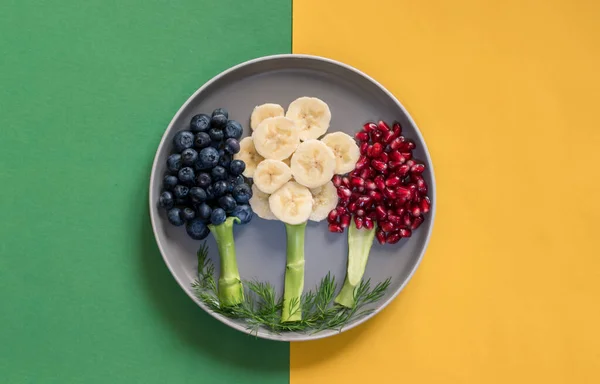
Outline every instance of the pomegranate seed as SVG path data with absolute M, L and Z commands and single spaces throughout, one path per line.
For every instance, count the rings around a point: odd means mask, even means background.
M 413 156 L 411 152 L 401 152 L 402 157 L 407 161 L 411 159 L 412 159 Z
M 411 226 L 411 229 L 414 230 L 416 229 L 423 223 L 424 219 L 422 216 L 417 216 L 419 217 L 415 217 Z
M 416 164 L 412 166 L 410 170 L 413 174 L 420 174 L 425 170 L 425 166 L 422 164 Z
M 377 218 L 377 212 L 374 210 L 372 210 L 368 212 L 366 216 L 372 220 L 376 220 Z
M 397 186 L 400 182 L 400 178 L 394 174 L 386 179 L 385 184 L 388 187 L 393 187 Z
M 393 224 L 391 222 L 387 221 L 380 221 L 378 223 L 381 229 L 386 232 L 391 232 L 395 229 Z
M 399 233 L 400 232 L 393 232 L 387 236 L 386 242 L 389 244 L 395 244 L 400 241 L 402 237 Z
M 350 198 L 351 201 L 355 201 L 362 195 L 356 191 L 354 192 L 352 192 Z
M 398 175 L 399 173 L 402 177 L 403 176 L 407 175 L 410 169 L 410 168 L 407 164 L 403 164 L 398 167 Z
M 333 223 L 337 221 L 338 215 L 338 213 L 336 209 L 334 209 L 328 214 L 328 218 L 327 218 L 329 223 Z
M 398 135 L 401 135 L 402 131 L 402 128 L 399 122 L 395 121 L 397 122 L 394 122 L 392 128 L 394 133 Z
M 354 213 L 358 207 L 356 202 L 350 202 L 348 205 L 348 210 L 350 213 Z
M 410 189 L 409 188 L 401 187 L 397 187 L 395 191 L 397 196 L 401 199 L 403 199 L 406 201 L 411 199 L 412 195 L 412 193 Z
M 382 231 L 381 228 L 378 228 L 376 232 L 376 237 L 379 243 L 381 244 L 385 244 L 386 242 L 386 236 L 385 232 Z
M 366 217 L 365 219 L 364 217 L 364 223 L 363 223 L 365 228 L 370 230 L 373 229 L 374 225 L 373 220 L 370 218 Z
M 422 195 L 426 195 L 427 193 L 427 186 L 428 185 L 424 184 L 423 185 L 418 187 L 418 192 Z
M 376 189 L 376 185 L 374 181 L 370 180 L 366 180 L 365 183 L 365 188 L 368 190 L 374 190 Z
M 416 144 L 412 140 L 408 140 L 404 142 L 403 148 L 406 148 L 406 151 L 410 151 L 416 148 Z
M 368 142 L 362 142 L 360 146 L 360 152 L 362 155 L 366 155 L 367 151 L 367 149 L 369 146 Z
M 379 155 L 379 160 L 383 161 L 383 162 L 387 163 L 389 159 L 388 154 L 386 152 L 382 152 L 380 156 Z
M 374 182 L 378 190 L 383 191 L 385 188 L 385 182 L 382 176 L 381 175 L 377 175 L 379 176 L 375 177 Z
M 412 220 L 409 214 L 410 213 L 405 213 L 402 219 L 403 219 L 404 225 L 407 227 L 411 227 L 412 225 Z
M 388 163 L 390 170 L 391 168 L 393 170 L 398 169 L 403 165 L 402 162 L 398 161 L 391 161 Z
M 342 177 L 339 175 L 334 175 L 332 179 L 332 181 L 334 185 L 336 188 L 341 186 L 342 181 Z
M 387 219 L 389 221 L 396 226 L 399 226 L 401 223 L 401 217 L 394 214 L 388 212 Z
M 368 196 L 360 196 L 356 201 L 359 207 L 362 208 L 369 206 L 369 205 L 371 202 L 371 198 Z
M 386 218 L 386 210 L 380 205 L 379 205 L 375 207 L 375 211 L 376 217 L 378 220 L 382 220 Z
M 347 198 L 351 196 L 351 192 L 348 188 L 344 186 L 340 186 L 337 190 L 337 193 L 340 198 Z
M 350 215 L 345 214 L 340 216 L 340 225 L 342 228 L 346 228 L 349 226 L 351 218 L 350 219 Z
M 365 183 L 364 179 L 361 178 L 356 176 L 352 176 L 350 179 L 350 185 L 354 187 L 362 187 L 366 184 Z
M 334 223 L 330 224 L 329 224 L 328 228 L 330 232 L 339 233 L 343 233 L 344 231 L 343 229 L 340 225 L 336 224 L 332 224 Z
M 414 198 L 417 194 L 417 186 L 413 183 L 412 183 L 408 185 L 408 187 L 411 193 L 411 198 Z
M 369 135 L 367 132 L 363 131 L 360 131 L 355 134 L 356 139 L 362 142 L 366 142 L 369 141 Z
M 338 216 L 346 214 L 349 211 L 344 207 L 340 206 L 339 205 L 336 209 Z
M 373 145 L 369 145 L 367 148 L 366 152 L 366 156 L 369 158 L 373 158 L 374 157 L 372 153 L 373 149 Z
M 405 141 L 404 137 L 402 136 L 399 137 L 395 139 L 390 143 L 390 147 L 392 150 L 396 150 L 402 146 Z
M 377 130 L 371 132 L 371 140 L 375 142 L 381 142 L 382 137 L 383 135 L 381 131 Z
M 355 225 L 357 229 L 361 229 L 363 226 L 363 218 L 359 217 L 360 216 L 355 216 L 354 219 Z
M 405 163 L 410 167 L 411 167 L 416 163 L 412 160 L 409 160 Z
M 393 190 L 389 188 L 385 188 L 383 192 L 384 196 L 388 198 L 389 199 L 395 199 L 396 197 L 396 195 Z
M 373 201 L 377 202 L 381 202 L 383 198 L 383 196 L 380 192 L 373 190 L 371 190 L 368 194 L 368 195 L 372 200 Z
M 390 127 L 384 121 L 380 120 L 377 125 L 380 131 L 385 132 L 390 131 Z
M 403 216 L 405 212 L 405 208 L 401 206 L 402 207 L 398 207 L 395 212 L 399 217 L 402 217 Z
M 350 200 L 350 198 L 345 197 L 343 198 L 339 198 L 338 201 L 338 206 L 345 207 L 349 204 Z
M 371 149 L 371 154 L 369 154 L 370 157 L 375 158 L 379 157 L 383 151 L 384 148 L 383 147 L 381 143 L 377 142 L 375 143 L 374 143 L 370 149 Z
M 390 144 L 398 135 L 393 131 L 388 131 L 384 133 L 382 139 L 385 144 Z
M 430 201 L 428 197 L 426 196 L 421 200 L 420 204 L 420 208 L 423 213 L 428 213 L 430 209 Z
M 362 217 L 366 214 L 365 213 L 364 209 L 360 209 L 360 208 L 356 210 L 355 215 L 357 216 Z
M 372 160 L 370 165 L 378 171 L 382 173 L 386 171 L 388 167 L 387 163 L 384 162 L 379 160 Z
M 366 132 L 370 132 L 378 129 L 376 124 L 372 122 L 369 122 L 363 125 L 363 130 Z
M 389 154 L 389 158 L 394 161 L 399 161 L 404 158 L 403 157 L 402 154 L 398 151 L 391 151 Z
M 349 187 L 349 178 L 345 176 L 343 177 L 342 178 L 342 186 Z
M 403 237 L 411 237 L 412 233 L 410 229 L 406 229 L 402 228 L 403 229 L 399 229 L 399 234 Z
M 412 206 L 411 204 L 410 210 L 409 210 L 413 217 L 417 217 L 421 215 L 421 211 L 419 206 L 414 204 Z
M 355 166 L 356 169 L 359 170 L 369 165 L 369 159 L 365 156 L 360 156 L 360 157 Z

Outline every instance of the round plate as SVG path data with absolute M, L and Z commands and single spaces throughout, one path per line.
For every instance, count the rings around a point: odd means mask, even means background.
M 200 243 L 189 238 L 183 228 L 170 225 L 163 210 L 159 210 L 156 205 L 166 167 L 165 163 L 171 149 L 171 141 L 177 130 L 188 129 L 191 116 L 200 113 L 208 113 L 218 107 L 227 108 L 231 117 L 244 125 L 244 136 L 250 135 L 249 120 L 253 107 L 265 103 L 278 103 L 286 109 L 290 102 L 301 96 L 314 96 L 323 100 L 330 106 L 332 117 L 329 132 L 342 131 L 353 136 L 365 122 L 382 120 L 391 122 L 397 119 L 403 126 L 403 135 L 416 141 L 415 157 L 428 165 L 424 177 L 429 186 L 432 207 L 424 223 L 408 240 L 404 239 L 399 244 L 381 246 L 375 241 L 371 250 L 365 274 L 375 284 L 391 277 L 391 283 L 384 297 L 373 307 L 374 312 L 345 326 L 342 331 L 349 329 L 367 320 L 393 300 L 407 283 L 419 264 L 429 241 L 435 213 L 435 185 L 431 160 L 424 141 L 416 125 L 405 109 L 393 95 L 377 82 L 363 73 L 347 65 L 320 57 L 287 54 L 260 58 L 243 63 L 227 70 L 212 79 L 192 95 L 175 115 L 162 138 L 154 160 L 150 183 L 150 214 L 156 240 L 165 262 L 179 285 L 196 303 L 220 321 L 243 332 L 249 332 L 243 323 L 213 313 L 195 297 L 191 285 L 196 278 L 197 264 L 196 254 Z M 285 229 L 283 222 L 263 220 L 256 216 L 248 225 L 236 226 L 234 232 L 240 276 L 245 280 L 268 281 L 274 285 L 278 293 L 282 294 L 286 259 Z M 345 276 L 347 257 L 347 232 L 340 234 L 329 233 L 326 221 L 318 223 L 309 222 L 306 233 L 305 256 L 305 289 L 313 289 L 329 271 L 333 274 L 340 288 Z M 261 328 L 257 335 L 263 338 L 285 341 L 311 340 L 339 334 L 338 330 L 328 330 L 315 334 L 285 333 L 277 334 Z M 210 257 L 218 270 L 218 251 L 213 237 L 209 236 Z

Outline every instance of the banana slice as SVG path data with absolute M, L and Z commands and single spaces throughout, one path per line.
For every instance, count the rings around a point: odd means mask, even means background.
M 331 119 L 331 113 L 327 104 L 318 98 L 310 97 L 300 97 L 292 102 L 289 106 L 286 115 L 286 117 L 292 120 L 295 124 L 300 133 L 300 140 L 304 141 L 311 139 L 316 139 L 323 135 L 328 130 Z
M 258 153 L 265 158 L 276 160 L 283 160 L 290 156 L 296 149 L 299 143 L 299 133 L 295 126 L 293 121 L 284 117 L 272 117 L 264 120 L 257 126 L 252 135 L 255 147 Z
M 312 212 L 309 218 L 310 220 L 318 222 L 323 220 L 328 217 L 329 212 L 337 206 L 338 200 L 337 189 L 330 180 L 325 185 L 311 190 L 313 197 L 313 205 Z
M 294 179 L 299 183 L 309 188 L 315 188 L 323 185 L 332 179 L 336 165 L 336 158 L 332 150 L 327 145 L 320 141 L 315 139 L 305 141 L 298 146 L 296 151 L 293 155 L 291 161 L 291 168 Z
M 269 201 L 269 195 L 263 192 L 254 184 L 252 187 L 252 196 L 249 202 L 252 209 L 254 213 L 255 213 L 260 217 L 267 220 L 275 220 L 277 219 L 273 214 L 270 208 Z
M 336 158 L 336 163 L 335 174 L 344 174 L 353 171 L 360 156 L 360 150 L 354 139 L 345 133 L 341 132 L 328 133 L 320 140 L 332 149 Z
M 283 162 L 278 160 L 267 159 L 258 164 L 255 171 L 253 179 L 255 185 L 264 193 L 271 194 L 281 187 L 291 179 L 292 173 L 290 167 Z
M 240 146 L 240 151 L 234 155 L 234 159 L 238 159 L 244 161 L 246 167 L 243 173 L 244 177 L 252 178 L 256 168 L 258 164 L 265 159 L 256 151 L 253 141 L 252 137 L 246 137 L 239 142 Z
M 275 117 L 284 116 L 285 114 L 283 107 L 277 104 L 270 103 L 266 103 L 255 107 L 251 115 L 251 120 L 250 124 L 252 130 L 256 129 L 260 123 L 264 120 L 268 118 Z
M 307 221 L 312 213 L 313 199 L 312 195 L 309 189 L 295 182 L 288 182 L 275 192 L 269 196 L 269 206 L 276 218 L 288 224 L 294 225 L 303 223 Z

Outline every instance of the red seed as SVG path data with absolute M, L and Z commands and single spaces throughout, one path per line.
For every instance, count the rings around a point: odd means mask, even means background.
M 353 187 L 362 187 L 366 184 L 365 183 L 364 179 L 361 178 L 356 176 L 352 176 L 351 178 L 350 176 L 350 185 Z
M 412 159 L 413 156 L 411 152 L 401 152 L 402 157 L 407 161 L 411 159 Z
M 367 132 L 363 131 L 360 131 L 355 134 L 356 139 L 362 142 L 366 142 L 369 141 L 369 135 Z
M 403 165 L 403 163 L 399 161 L 390 161 L 388 164 L 389 169 L 394 170 L 399 169 L 399 167 Z
M 370 132 L 378 129 L 376 124 L 372 122 L 369 122 L 363 125 L 363 130 L 366 132 Z
M 405 213 L 402 219 L 403 222 L 406 227 L 411 227 L 412 223 L 412 220 L 408 212 L 406 213 Z
M 425 170 L 425 166 L 422 164 L 416 164 L 412 166 L 410 170 L 412 174 L 421 174 Z
M 404 201 L 410 200 L 412 196 L 412 193 L 410 189 L 404 187 L 398 186 L 395 191 L 397 196 L 401 199 L 404 199 Z
M 357 229 L 361 229 L 363 226 L 363 218 L 359 217 L 360 216 L 355 216 L 354 219 L 355 225 Z
M 382 173 L 386 171 L 388 167 L 387 163 L 384 162 L 380 160 L 372 160 L 370 165 L 378 171 Z
M 363 208 L 367 207 L 369 206 L 371 202 L 371 198 L 368 196 L 361 196 L 356 200 L 358 207 Z
M 406 148 L 406 151 L 410 151 L 416 148 L 416 144 L 412 140 L 408 140 L 404 143 L 403 147 Z
M 402 221 L 401 217 L 396 215 L 393 213 L 388 212 L 387 219 L 389 221 L 396 226 L 398 226 L 400 225 Z
M 328 228 L 330 232 L 338 233 L 342 233 L 344 232 L 343 228 L 340 225 L 336 224 L 329 224 Z
M 397 150 L 398 149 L 402 146 L 405 141 L 404 137 L 402 136 L 400 136 L 392 141 L 390 144 L 390 148 L 393 150 Z
M 348 188 L 344 186 L 339 186 L 341 187 L 337 188 L 337 193 L 340 198 L 347 198 L 351 196 L 351 192 Z
M 389 155 L 390 160 L 397 161 L 401 161 L 399 160 L 403 159 L 401 152 L 397 151 L 391 151 L 389 154 Z
M 343 177 L 342 178 L 342 186 L 348 187 L 350 186 L 349 182 L 349 178 L 345 176 Z
M 366 214 L 365 213 L 364 209 L 360 209 L 360 208 L 356 210 L 355 215 L 357 216 L 362 217 Z
M 377 218 L 377 213 L 374 209 L 369 211 L 368 212 L 366 216 L 372 220 L 376 220 Z
M 394 174 L 386 179 L 385 184 L 388 187 L 393 187 L 397 186 L 400 182 L 400 178 Z
M 365 156 L 360 156 L 360 157 L 355 166 L 356 169 L 359 170 L 369 165 L 369 159 Z
M 371 148 L 371 155 L 369 155 L 373 158 L 375 158 L 379 157 L 382 153 L 384 148 L 383 147 L 381 143 L 377 142 L 373 144 Z
M 352 201 L 356 201 L 361 195 L 358 191 L 355 191 L 351 193 L 350 200 Z
M 417 194 L 417 188 L 416 184 L 412 183 L 408 185 L 408 189 L 410 190 L 411 194 L 411 198 L 414 198 Z
M 373 220 L 370 218 L 366 217 L 365 219 L 364 217 L 364 227 L 367 229 L 373 229 L 374 225 Z
M 411 226 L 411 229 L 414 230 L 418 228 L 423 222 L 424 220 L 423 216 L 417 216 L 419 217 L 415 217 Z
M 373 145 L 369 145 L 367 148 L 366 152 L 366 156 L 369 158 L 373 158 L 374 157 L 373 154 Z
M 383 134 L 382 141 L 386 144 L 390 144 L 398 135 L 393 131 L 388 131 Z
M 338 213 L 336 209 L 332 209 L 328 215 L 328 219 L 327 217 L 329 223 L 333 223 L 337 221 L 338 215 Z
M 399 234 L 403 237 L 411 237 L 412 233 L 410 229 L 405 229 L 403 228 L 399 230 Z
M 372 171 L 370 167 L 364 167 L 360 172 L 359 176 L 364 179 L 370 178 L 371 176 Z
M 379 243 L 381 244 L 385 244 L 386 242 L 386 236 L 385 232 L 380 229 L 382 228 L 378 228 L 376 231 L 376 237 Z
M 373 200 L 371 201 L 380 202 L 381 202 L 383 198 L 383 196 L 380 192 L 373 190 L 372 190 L 368 192 L 368 196 Z
M 367 149 L 369 146 L 368 142 L 362 142 L 360 146 L 360 151 L 361 155 L 366 155 L 367 151 Z
M 420 204 L 420 208 L 423 213 L 428 213 L 430 209 L 430 204 L 431 204 L 429 199 L 426 195 L 421 201 Z
M 375 185 L 374 181 L 370 180 L 365 180 L 365 186 L 366 190 L 374 190 L 376 189 L 376 185 Z
M 350 213 L 354 213 L 358 207 L 356 202 L 353 201 L 348 204 L 348 210 Z
M 339 205 L 336 209 L 338 216 L 340 216 L 345 214 L 349 211 L 344 207 L 340 206 Z
M 399 122 L 395 121 L 397 122 L 394 122 L 392 128 L 394 133 L 399 136 L 402 132 L 402 128 Z
M 384 196 L 388 198 L 389 199 L 395 199 L 396 197 L 396 195 L 393 190 L 389 188 L 385 188 L 383 192 Z
M 339 198 L 338 201 L 338 206 L 342 207 L 342 208 L 347 206 L 350 201 L 350 198 L 346 197 L 342 198 Z
M 382 152 L 380 156 L 379 155 L 379 160 L 380 160 L 386 163 L 388 162 L 389 158 L 388 154 L 386 152 Z
M 382 230 L 386 232 L 390 232 L 394 231 L 395 227 L 394 226 L 391 222 L 387 221 L 378 221 L 378 224 Z
M 332 179 L 332 181 L 334 185 L 336 188 L 340 186 L 341 186 L 342 181 L 342 177 L 339 175 L 334 175 Z
M 376 187 L 379 191 L 383 191 L 385 188 L 385 182 L 383 176 L 379 175 L 376 178 L 375 176 L 374 182 L 376 186 Z
M 375 213 L 376 217 L 378 220 L 382 220 L 386 218 L 387 215 L 386 211 L 383 206 L 379 205 L 375 207 Z
M 346 228 L 349 226 L 351 218 L 350 219 L 350 215 L 345 214 L 340 216 L 340 225 L 342 228 Z
M 391 232 L 387 237 L 386 242 L 389 244 L 395 244 L 400 241 L 402 237 L 399 233 L 400 232 Z
M 421 215 L 421 210 L 419 206 L 415 204 L 414 204 L 410 207 L 409 211 L 412 215 L 413 217 L 417 217 Z
M 405 208 L 401 206 L 402 207 L 398 207 L 395 211 L 396 215 L 399 215 L 397 216 L 401 217 L 403 216 L 405 212 Z
M 381 142 L 381 140 L 383 135 L 381 131 L 377 130 L 371 132 L 371 140 L 374 142 Z
M 419 194 L 424 195 L 428 194 L 427 193 L 427 185 L 425 184 L 421 185 L 423 186 L 418 186 L 418 190 Z
M 410 167 L 411 167 L 415 164 L 414 160 L 409 160 L 405 163 Z
M 404 176 L 409 173 L 410 168 L 407 164 L 403 164 L 398 167 L 398 174 L 402 176 Z
M 390 131 L 390 128 L 387 123 L 383 122 L 385 121 L 380 120 L 377 125 L 380 131 L 385 132 Z

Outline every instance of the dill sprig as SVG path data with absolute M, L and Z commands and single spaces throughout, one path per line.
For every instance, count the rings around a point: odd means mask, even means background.
M 205 241 L 198 250 L 198 278 L 192 285 L 196 295 L 209 309 L 218 314 L 234 319 L 243 320 L 250 332 L 256 334 L 261 327 L 276 333 L 293 332 L 312 334 L 331 329 L 341 331 L 346 324 L 372 313 L 373 309 L 365 308 L 382 298 L 390 283 L 390 278 L 377 284 L 372 289 L 370 279 L 362 280 L 355 292 L 355 307 L 347 308 L 332 302 L 337 288 L 335 277 L 328 273 L 315 288 L 304 293 L 301 298 L 291 302 L 290 306 L 292 313 L 301 309 L 303 316 L 301 321 L 281 323 L 281 311 L 283 307 L 283 297 L 278 298 L 274 288 L 270 283 L 257 281 L 244 281 L 245 292 L 244 301 L 236 306 L 222 307 L 218 299 L 214 265 L 208 257 L 208 248 Z

